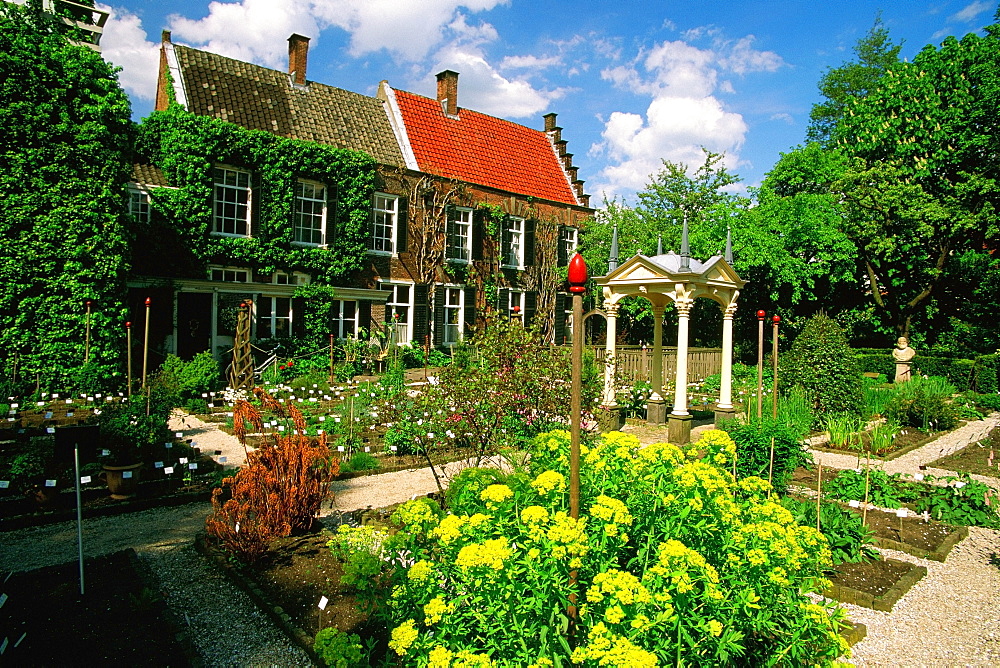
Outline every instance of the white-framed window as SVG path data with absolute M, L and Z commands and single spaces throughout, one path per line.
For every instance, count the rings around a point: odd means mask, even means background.
M 293 242 L 312 245 L 322 245 L 326 243 L 326 188 L 323 184 L 304 180 L 296 180 L 295 210 Z
M 446 287 L 444 303 L 444 326 L 443 341 L 445 345 L 452 345 L 458 343 L 462 337 L 464 322 L 464 289 L 458 288 Z
M 471 246 L 473 211 L 471 208 L 453 207 L 451 211 L 452 219 L 448 221 L 447 258 L 467 262 L 471 260 Z
M 503 266 L 515 268 L 522 268 L 524 265 L 524 247 L 525 219 L 516 217 L 509 217 L 507 220 L 507 225 L 504 230 L 503 247 L 504 255 L 502 259 Z
M 351 300 L 334 300 L 332 303 L 332 334 L 339 339 L 343 339 L 356 335 L 358 322 L 358 305 L 357 301 Z
M 370 237 L 370 250 L 374 252 L 392 254 L 395 248 L 395 233 L 399 208 L 399 200 L 397 196 L 380 193 L 375 193 L 374 200 L 374 212 L 372 220 L 372 229 Z
M 508 307 L 508 316 L 519 318 L 522 322 L 525 314 L 525 294 L 523 291 L 515 290 L 509 290 Z
M 260 296 L 256 302 L 256 337 L 260 339 L 292 336 L 292 299 L 288 297 L 278 297 Z
M 213 233 L 221 235 L 236 236 L 250 236 L 251 197 L 250 172 L 224 167 L 215 167 L 213 171 L 214 183 L 214 214 Z
M 579 229 L 572 227 L 565 227 L 563 230 L 562 244 L 563 242 L 563 251 L 568 261 L 576 252 L 578 245 L 578 239 Z
M 411 316 L 412 310 L 413 284 L 392 284 L 382 283 L 382 288 L 390 290 L 390 295 L 385 304 L 386 320 L 393 328 L 395 342 L 401 345 L 408 343 L 411 337 Z
M 215 281 L 244 283 L 249 282 L 250 274 L 249 270 L 240 268 L 222 267 L 209 267 L 209 276 L 211 280 Z
M 129 213 L 136 222 L 141 223 L 150 223 L 150 202 L 148 192 L 130 187 L 128 191 L 129 195 Z

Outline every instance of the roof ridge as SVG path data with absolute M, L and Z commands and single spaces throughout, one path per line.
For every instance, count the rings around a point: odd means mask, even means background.
M 459 115 L 462 112 L 467 112 L 487 118 L 496 120 L 523 128 L 541 135 L 547 136 L 544 130 L 538 130 L 527 125 L 520 123 L 498 116 L 494 116 L 480 111 L 465 107 L 458 107 Z M 394 89 L 397 94 L 401 92 L 405 94 L 431 101 L 437 104 L 437 99 L 407 91 L 399 89 Z

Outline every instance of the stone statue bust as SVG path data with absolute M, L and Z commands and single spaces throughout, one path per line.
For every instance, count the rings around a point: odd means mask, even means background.
M 897 340 L 896 347 L 893 349 L 892 354 L 896 367 L 896 371 L 894 381 L 896 383 L 909 381 L 911 378 L 911 362 L 916 354 L 915 350 L 909 346 L 907 337 L 901 337 Z

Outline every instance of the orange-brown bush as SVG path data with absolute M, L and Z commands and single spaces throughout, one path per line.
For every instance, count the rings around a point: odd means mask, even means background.
M 212 492 L 213 513 L 206 520 L 207 532 L 222 541 L 224 547 L 246 561 L 254 561 L 265 553 L 273 540 L 288 535 L 295 529 L 309 529 L 324 500 L 330 495 L 330 483 L 339 471 L 339 462 L 332 457 L 324 434 L 317 441 L 305 435 L 305 423 L 301 412 L 289 405 L 287 412 L 293 427 L 292 435 L 273 435 L 273 442 L 247 453 L 247 465 L 238 471 L 235 477 L 223 479 L 223 487 Z M 234 432 L 246 448 L 246 422 L 259 431 L 264 431 L 261 410 L 249 402 L 240 400 L 234 407 Z M 254 390 L 263 407 L 280 417 L 286 417 L 285 407 L 258 388 Z M 232 497 L 223 502 L 222 497 L 227 489 Z

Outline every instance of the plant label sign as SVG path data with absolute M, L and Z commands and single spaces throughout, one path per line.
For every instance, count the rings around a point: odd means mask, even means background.
M 101 451 L 102 456 L 109 456 L 110 454 L 110 450 L 106 449 L 102 449 L 102 453 Z
M 338 446 L 338 452 L 344 452 L 345 450 L 344 446 Z
M 220 456 L 218 462 L 222 464 L 225 464 L 227 461 L 227 457 L 225 456 Z
M 55 432 L 55 428 L 53 427 L 47 427 L 46 429 L 46 433 L 50 434 L 54 434 Z
M 370 452 L 370 447 L 368 446 L 365 447 L 365 452 L 368 453 Z
M 81 484 L 87 484 L 91 482 L 93 477 L 89 476 L 82 476 L 80 480 Z
M 130 471 L 123 471 L 122 474 L 123 479 L 128 479 L 132 478 L 134 472 Z
M 183 438 L 184 435 L 183 432 L 175 432 L 175 437 L 179 439 Z
M 160 461 L 156 461 L 158 462 L 154 462 L 154 468 L 161 469 L 159 468 L 164 468 L 164 462 Z
M 171 467 L 165 467 L 164 469 L 164 473 L 168 475 L 173 474 L 175 468 Z
M 896 516 L 899 518 L 906 518 L 908 515 L 906 508 L 896 509 Z
M 850 500 L 848 505 L 852 508 L 859 508 L 861 503 L 857 500 Z
M 318 603 L 318 608 L 321 610 L 325 610 L 328 604 L 328 598 L 322 595 Z
M 919 481 L 925 480 L 924 479 L 924 474 L 920 473 L 918 473 L 913 475 L 914 480 Z
M 182 457 L 180 458 L 179 459 L 179 463 L 182 464 L 187 464 L 188 462 L 188 458 Z
M 44 416 L 44 419 L 48 420 L 53 418 L 53 412 L 51 411 L 47 411 Z
M 188 464 L 189 471 L 190 470 L 195 470 L 198 468 L 198 464 L 195 462 L 193 462 Z
M 57 481 L 55 480 L 51 480 L 47 479 L 46 481 L 45 479 L 45 487 L 56 487 Z
M 8 489 L 10 484 L 10 481 L 6 480 L 0 480 L 0 489 Z
M 5 593 L 1 594 L 0 595 L 0 607 L 1 609 L 8 599 L 8 595 Z

